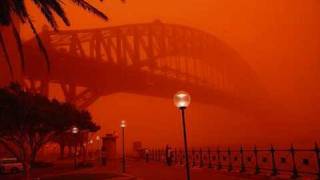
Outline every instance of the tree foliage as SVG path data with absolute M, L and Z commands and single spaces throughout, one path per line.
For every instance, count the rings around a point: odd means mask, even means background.
M 77 126 L 80 130 L 97 131 L 100 127 L 92 122 L 92 118 L 89 112 L 84 110 L 79 110 L 73 105 L 66 103 L 61 103 L 56 100 L 50 100 L 46 97 L 39 94 L 35 94 L 24 90 L 17 84 L 12 84 L 7 87 L 0 89 L 0 143 L 10 152 L 28 167 L 33 160 L 35 160 L 37 153 L 43 145 L 64 133 L 69 131 L 73 126 Z

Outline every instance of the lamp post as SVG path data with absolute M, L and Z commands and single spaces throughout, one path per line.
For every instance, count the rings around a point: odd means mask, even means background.
M 98 160 L 100 160 L 100 155 L 99 157 L 100 153 L 100 147 L 101 149 L 100 144 L 100 137 L 98 134 L 96 137 L 97 145 L 97 149 L 95 155 Z
M 71 131 L 74 136 L 75 147 L 74 148 L 74 167 L 76 170 L 77 164 L 77 138 L 76 137 L 79 132 L 79 129 L 75 126 L 73 127 L 72 127 Z
M 98 144 L 97 145 L 97 149 L 99 152 L 100 148 L 100 136 L 98 136 L 100 135 L 96 136 L 96 140 Z
M 94 150 L 93 146 L 94 146 L 93 142 L 94 143 L 93 139 L 90 139 L 88 143 L 90 146 L 88 146 L 88 150 L 87 150 L 90 156 L 91 159 L 92 157 L 92 151 Z
M 126 162 L 125 153 L 125 132 L 126 122 L 123 120 L 122 119 L 120 126 L 122 130 L 122 173 L 125 173 L 126 169 L 126 164 L 125 160 Z
M 184 144 L 185 156 L 186 166 L 186 174 L 187 180 L 190 180 L 190 173 L 189 160 L 188 149 L 187 136 L 185 118 L 185 109 L 189 106 L 191 99 L 190 95 L 187 92 L 183 91 L 178 91 L 174 96 L 174 103 L 177 108 L 181 111 L 182 121 L 183 130 Z

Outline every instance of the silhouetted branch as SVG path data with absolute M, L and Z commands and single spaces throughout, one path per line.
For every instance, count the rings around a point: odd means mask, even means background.
M 7 62 L 10 73 L 12 78 L 13 78 L 13 70 L 10 58 L 7 50 L 6 45 L 3 38 L 2 32 L 0 32 L 0 44 L 2 48 L 3 53 L 5 57 L 6 62 Z
M 20 58 L 20 60 L 23 72 L 25 69 L 25 61 L 23 47 L 22 41 L 19 33 L 14 23 L 11 24 L 12 30 L 16 41 L 17 47 L 18 45 L 18 50 Z
M 30 18 L 31 17 L 27 17 L 28 23 L 30 26 L 32 30 L 33 34 L 34 34 L 37 41 L 38 46 L 41 51 L 43 54 L 44 55 L 47 66 L 47 69 L 50 73 L 50 63 L 49 59 L 48 54 L 44 45 L 43 44 L 41 39 L 35 27 Z

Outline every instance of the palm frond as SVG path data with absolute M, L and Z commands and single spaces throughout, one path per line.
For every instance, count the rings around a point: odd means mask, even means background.
M 21 66 L 23 71 L 25 71 L 25 61 L 23 47 L 22 41 L 19 33 L 13 21 L 11 25 L 13 33 L 16 41 L 17 47 L 18 45 L 18 50 L 20 58 Z
M 105 20 L 108 20 L 108 17 L 102 12 L 93 6 L 88 3 L 87 1 L 83 0 L 72 0 L 73 3 L 77 5 L 91 13 L 92 13 Z
M 25 5 L 25 1 L 23 0 L 13 0 L 14 6 L 13 4 L 12 10 L 14 11 L 14 15 L 15 13 L 19 18 L 22 23 L 25 23 L 26 16 L 28 16 L 27 10 Z
M 22 23 L 28 23 L 34 35 L 40 50 L 44 56 L 47 66 L 48 71 L 50 71 L 50 63 L 48 54 L 44 45 L 35 27 L 30 18 L 28 11 L 25 4 L 26 0 L 1 0 L 0 9 L 0 26 L 11 26 L 18 48 L 22 69 L 25 70 L 25 62 L 22 41 L 19 33 L 11 17 L 12 15 L 16 15 Z M 54 30 L 58 29 L 58 23 L 56 22 L 55 15 L 62 19 L 65 25 L 71 25 L 62 6 L 64 0 L 31 0 L 41 11 L 43 15 Z M 93 14 L 104 20 L 108 20 L 108 17 L 102 12 L 93 6 L 86 0 L 71 0 L 72 3 Z M 1 33 L 0 42 L 1 47 L 6 59 L 11 74 L 13 77 L 13 71 L 4 39 Z M 124 2 L 126 0 L 121 0 Z
M 58 0 L 46 0 L 42 1 L 42 3 L 46 3 L 48 7 L 54 11 L 63 21 L 65 24 L 69 26 L 70 24 L 69 19 L 68 19 L 64 10 L 61 5 L 61 2 Z
M 50 63 L 48 54 L 44 45 L 36 29 L 29 16 L 27 18 L 28 24 L 29 24 L 32 31 L 35 37 L 39 48 L 43 55 L 44 55 L 47 66 L 47 69 L 49 73 L 50 71 Z
M 11 62 L 6 46 L 2 33 L 1 31 L 0 33 L 0 43 L 3 53 L 5 57 L 5 59 L 7 63 L 10 73 L 10 74 L 13 79 L 13 70 Z
M 45 1 L 37 0 L 33 0 L 34 4 L 36 4 L 39 9 L 40 9 L 42 13 L 45 17 L 47 21 L 51 26 L 53 28 L 56 30 L 57 28 L 57 23 L 50 9 L 47 5 L 46 3 L 42 3 Z
M 1 1 L 0 12 L 0 24 L 3 25 L 7 26 L 11 23 L 10 18 L 10 10 L 12 6 L 11 3 L 13 3 L 9 0 L 3 0 Z

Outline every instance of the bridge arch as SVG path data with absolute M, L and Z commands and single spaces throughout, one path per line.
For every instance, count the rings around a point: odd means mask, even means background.
M 25 75 L 28 85 L 36 91 L 42 89 L 42 93 L 48 93 L 49 83 L 57 83 L 61 85 L 66 100 L 76 104 L 82 108 L 86 108 L 99 97 L 113 92 L 125 92 L 172 98 L 170 96 L 178 89 L 186 89 L 191 92 L 197 101 L 238 109 L 256 105 L 263 96 L 263 90 L 259 84 L 255 73 L 237 52 L 211 34 L 192 28 L 180 25 L 152 22 L 154 23 L 134 24 L 105 28 L 81 30 L 74 30 L 54 32 L 44 31 L 41 35 L 45 42 L 51 59 L 51 72 L 47 74 L 44 63 L 34 60 L 42 58 L 40 53 L 34 53 L 37 47 L 34 40 L 27 42 L 27 69 Z

